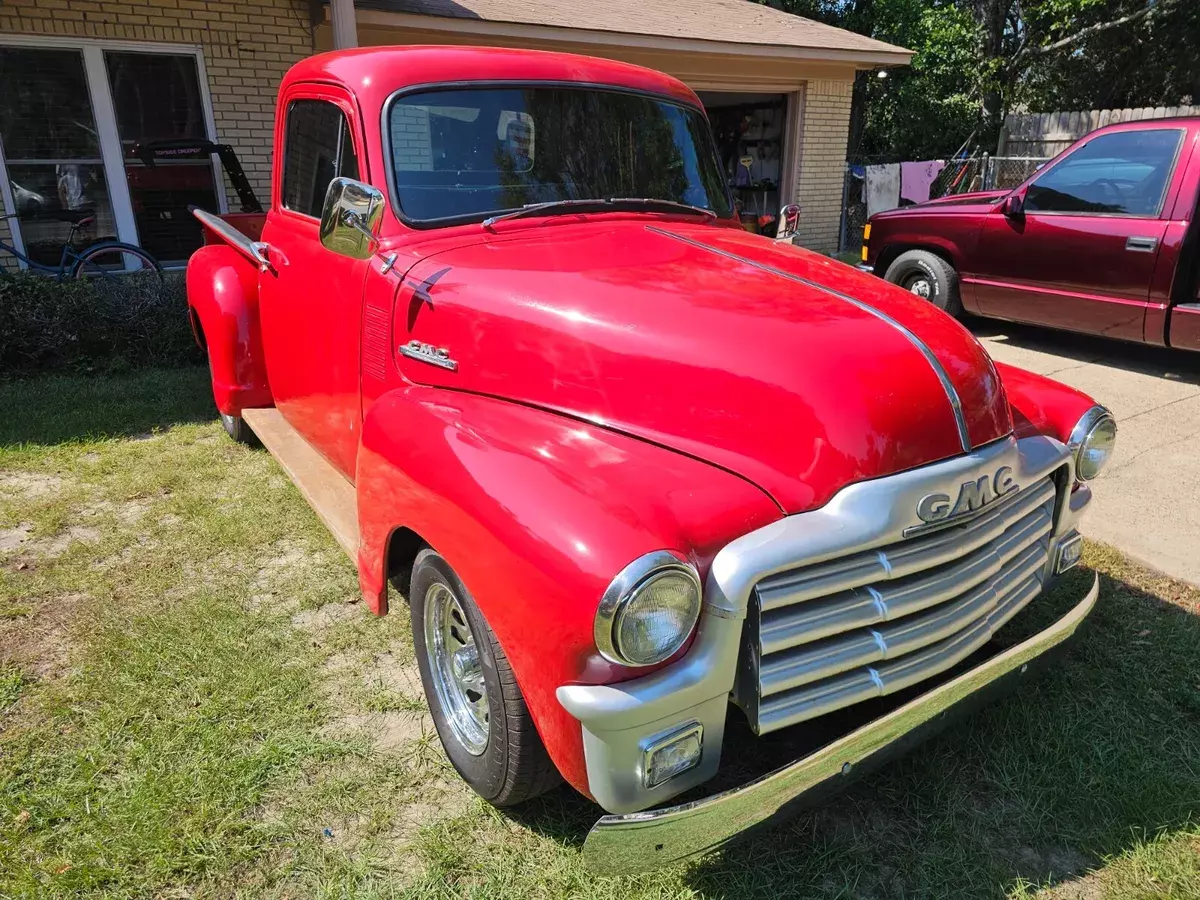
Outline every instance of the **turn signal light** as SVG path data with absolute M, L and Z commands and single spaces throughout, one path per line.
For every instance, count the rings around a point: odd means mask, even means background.
M 653 788 L 699 765 L 702 749 L 702 725 L 696 721 L 681 729 L 668 734 L 656 740 L 644 749 L 643 762 L 643 780 L 646 788 Z

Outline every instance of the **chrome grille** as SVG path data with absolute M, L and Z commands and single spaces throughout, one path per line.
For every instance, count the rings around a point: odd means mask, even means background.
M 919 535 L 885 546 L 781 572 L 758 581 L 753 592 L 758 614 L 748 617 L 746 662 L 737 696 L 759 733 L 769 732 L 875 697 L 895 692 L 947 669 L 985 643 L 1009 619 L 1039 593 L 1047 570 L 1056 494 L 1054 481 L 1049 476 L 1008 497 L 968 522 Z

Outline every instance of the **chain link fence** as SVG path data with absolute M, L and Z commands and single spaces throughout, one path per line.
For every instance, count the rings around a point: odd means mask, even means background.
M 959 159 L 949 162 L 932 182 L 930 188 L 930 197 L 934 198 L 975 191 L 1006 190 L 1015 188 L 1030 177 L 1048 159 L 1040 157 L 1003 157 L 984 155 Z M 863 165 L 847 163 L 845 168 L 839 251 L 845 253 L 858 253 L 862 245 L 862 230 L 868 219 Z

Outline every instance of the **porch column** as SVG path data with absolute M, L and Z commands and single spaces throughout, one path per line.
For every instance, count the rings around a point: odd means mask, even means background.
M 358 47 L 354 0 L 330 0 L 330 4 L 334 49 L 341 49 Z

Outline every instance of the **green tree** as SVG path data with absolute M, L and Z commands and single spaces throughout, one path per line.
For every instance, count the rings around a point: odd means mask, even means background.
M 890 71 L 883 80 L 861 72 L 856 79 L 848 152 L 853 156 L 883 154 L 910 159 L 949 154 L 970 138 L 984 150 L 993 147 L 1005 114 L 1020 106 L 1039 110 L 1182 104 L 1200 98 L 1200 0 L 763 0 L 778 8 L 913 49 L 912 65 Z

